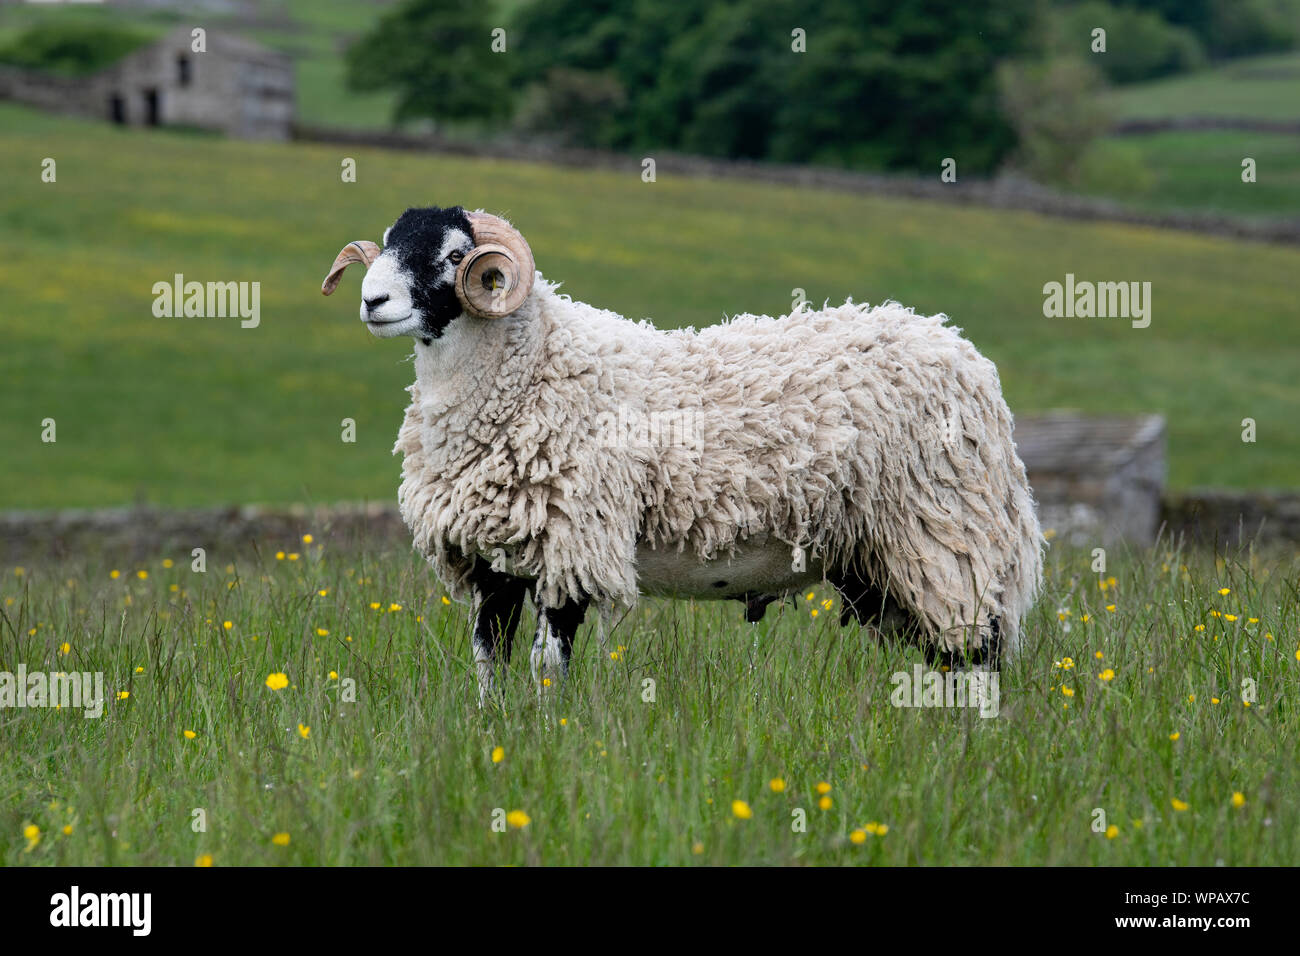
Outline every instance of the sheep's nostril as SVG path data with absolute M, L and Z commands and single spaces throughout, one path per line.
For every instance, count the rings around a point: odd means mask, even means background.
M 372 311 L 389 300 L 390 297 L 387 293 L 370 298 L 363 298 L 363 301 L 368 311 Z

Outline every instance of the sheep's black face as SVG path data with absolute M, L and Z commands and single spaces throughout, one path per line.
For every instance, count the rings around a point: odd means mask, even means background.
M 446 208 L 409 208 L 384 234 L 382 252 L 366 272 L 362 287 L 361 318 L 373 334 L 382 337 L 412 335 L 427 342 L 440 337 L 450 322 L 461 314 L 462 307 L 454 292 L 454 277 L 457 266 L 475 244 L 469 220 L 461 207 Z

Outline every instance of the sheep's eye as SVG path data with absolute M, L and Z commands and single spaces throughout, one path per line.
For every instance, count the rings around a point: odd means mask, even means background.
M 458 264 L 464 259 L 464 254 L 459 251 L 453 251 L 448 257 L 453 264 Z

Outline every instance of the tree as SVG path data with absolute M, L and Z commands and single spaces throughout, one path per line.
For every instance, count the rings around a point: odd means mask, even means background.
M 707 6 L 639 0 L 541 0 L 522 9 L 519 25 L 519 83 L 544 83 L 554 67 L 611 75 L 620 84 L 624 98 L 602 120 L 594 144 L 626 149 L 679 149 L 713 155 L 876 167 L 933 169 L 943 156 L 960 155 L 970 171 L 990 170 L 1015 144 L 1015 135 L 1000 114 L 994 75 L 997 62 L 1030 52 L 1038 41 L 1039 0 L 966 0 L 961 4 L 932 0 L 825 0 L 811 6 L 801 0 L 726 0 Z M 795 26 L 806 31 L 807 52 L 793 52 L 791 32 Z
M 1019 161 L 1031 175 L 1042 181 L 1074 181 L 1091 142 L 1108 128 L 1110 120 L 1099 96 L 1104 84 L 1095 68 L 1079 57 L 1058 57 L 1047 61 L 1003 64 L 999 67 L 998 80 L 1002 102 L 1019 135 Z
M 399 93 L 393 119 L 397 122 L 418 118 L 491 121 L 507 117 L 513 112 L 508 55 L 492 51 L 494 23 L 490 22 L 488 5 L 460 0 L 407 0 L 380 19 L 375 28 L 350 46 L 346 56 L 349 86 L 361 92 L 393 88 Z

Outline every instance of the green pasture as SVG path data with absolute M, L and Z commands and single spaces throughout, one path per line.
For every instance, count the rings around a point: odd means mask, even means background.
M 1108 100 L 1117 119 L 1154 119 L 1195 115 L 1286 121 L 1300 121 L 1300 52 L 1292 52 L 1230 60 L 1207 69 L 1150 82 L 1115 88 Z
M 1044 594 L 1026 625 L 1025 651 L 1000 674 L 997 708 L 897 707 L 900 679 L 922 664 L 920 652 L 838 624 L 838 595 L 819 587 L 746 626 L 740 605 L 647 602 L 620 621 L 603 650 L 585 625 L 569 679 L 538 694 L 526 666 L 532 611 L 526 612 L 499 708 L 477 709 L 464 610 L 445 603 L 427 568 L 407 552 L 346 551 L 319 529 L 311 540 L 262 541 L 259 554 L 209 554 L 206 573 L 192 571 L 188 551 L 128 564 L 91 557 L 3 571 L 0 587 L 0 660 L 8 672 L 102 673 L 103 713 L 88 719 L 84 707 L 0 708 L 0 865 L 533 864 L 825 864 L 1296 865 L 1299 860 L 1300 613 L 1294 557 L 1188 555 L 1167 548 L 1111 558 L 1107 574 L 1091 573 L 1091 553 L 1052 552 Z
M 6 509 L 114 505 L 142 501 L 166 505 L 394 498 L 400 464 L 389 455 L 413 373 L 405 343 L 372 339 L 356 318 L 359 277 L 349 274 L 336 297 L 321 298 L 318 285 L 337 250 L 351 238 L 376 239 L 407 205 L 437 203 L 483 207 L 513 218 L 531 241 L 540 268 L 575 297 L 668 327 L 709 324 L 735 312 L 784 313 L 800 288 L 814 301 L 898 299 L 924 313 L 944 312 L 998 365 L 1006 397 L 1017 415 L 1066 406 L 1097 413 L 1162 412 L 1169 418 L 1170 484 L 1251 487 L 1296 485 L 1300 436 L 1293 424 L 1300 397 L 1297 276 L 1300 250 L 1182 233 L 937 203 L 664 175 L 646 184 L 636 164 L 621 173 L 327 146 L 253 144 L 175 133 L 130 131 L 0 105 L 0 175 L 8 186 L 0 198 L 0 399 L 0 502 Z M 1151 282 L 1152 325 L 1135 330 L 1125 318 L 1044 318 L 1042 286 L 1069 273 L 1081 280 Z M 188 280 L 260 282 L 260 325 L 246 329 L 234 318 L 156 318 L 153 287 L 179 273 Z M 340 181 L 343 158 L 357 160 L 357 183 Z M 1244 418 L 1256 420 L 1258 441 L 1241 442 Z M 356 421 L 356 443 L 340 441 L 345 417 Z M 41 181 L 45 158 L 56 160 L 56 182 Z M 55 419 L 55 442 L 42 441 L 45 419 Z

